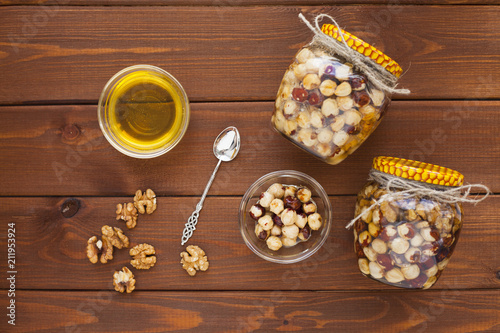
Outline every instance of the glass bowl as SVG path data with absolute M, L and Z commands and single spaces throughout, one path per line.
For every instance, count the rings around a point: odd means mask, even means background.
M 311 256 L 318 251 L 325 242 L 329 234 L 332 222 L 332 207 L 327 194 L 321 185 L 313 178 L 301 172 L 290 170 L 283 170 L 269 173 L 265 175 L 252 184 L 243 197 L 239 209 L 239 223 L 242 236 L 246 244 L 255 254 L 264 259 L 276 263 L 287 264 L 299 262 Z M 249 210 L 259 199 L 261 193 L 265 191 L 274 183 L 279 183 L 287 185 L 304 186 L 310 189 L 312 193 L 312 200 L 317 204 L 317 212 L 323 217 L 323 222 L 320 230 L 312 231 L 310 238 L 306 241 L 299 242 L 295 245 L 291 247 L 283 247 L 277 251 L 273 251 L 268 248 L 266 242 L 257 238 L 255 234 L 255 229 L 256 221 L 249 216 Z
M 100 96 L 98 107 L 98 121 L 103 134 L 109 143 L 117 150 L 126 155 L 137 158 L 151 158 L 159 156 L 171 150 L 180 142 L 188 127 L 190 115 L 190 107 L 188 98 L 181 84 L 169 73 L 162 69 L 151 65 L 136 65 L 125 68 L 114 75 L 106 84 Z

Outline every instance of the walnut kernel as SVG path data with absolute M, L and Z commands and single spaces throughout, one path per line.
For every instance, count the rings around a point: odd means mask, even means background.
M 129 253 L 133 258 L 131 261 L 131 265 L 137 269 L 149 269 L 155 265 L 156 261 L 155 250 L 153 246 L 145 243 L 137 245 L 130 249 Z
M 156 195 L 154 191 L 150 189 L 148 189 L 143 194 L 141 190 L 137 190 L 134 197 L 134 205 L 141 214 L 151 214 L 156 210 L 157 206 L 156 199 Z
M 137 222 L 138 214 L 137 209 L 135 208 L 133 203 L 124 203 L 123 205 L 119 203 L 116 207 L 116 212 L 117 216 L 116 219 L 118 220 L 120 219 L 126 222 L 126 224 L 127 228 L 132 229 L 136 226 Z
M 203 250 L 197 246 L 191 245 L 186 248 L 187 252 L 183 251 L 180 255 L 182 259 L 181 260 L 182 268 L 185 269 L 190 276 L 195 276 L 197 270 L 205 271 L 208 269 L 209 265 L 208 259 Z
M 135 283 L 136 281 L 133 274 L 127 267 L 123 267 L 121 271 L 115 271 L 114 275 L 113 276 L 113 284 L 115 288 L 115 290 L 122 293 L 126 291 L 126 293 L 131 293 L 135 288 Z

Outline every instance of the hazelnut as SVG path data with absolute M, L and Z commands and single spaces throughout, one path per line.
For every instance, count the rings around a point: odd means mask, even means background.
M 436 259 L 439 263 L 440 262 L 444 260 L 449 256 L 450 250 L 449 248 L 441 248 L 437 254 L 436 255 Z
M 414 228 L 411 224 L 407 223 L 403 223 L 397 227 L 398 235 L 404 239 L 408 240 L 412 239 L 415 235 L 416 233 Z
M 280 227 L 275 224 L 272 229 L 271 228 L 270 234 L 274 236 L 280 236 L 281 234 L 281 227 Z
M 328 79 L 321 83 L 319 88 L 321 93 L 325 96 L 327 97 L 331 96 L 335 93 L 337 86 L 336 82 Z
M 295 224 L 297 217 L 296 211 L 290 208 L 286 208 L 282 213 L 281 215 L 281 219 L 282 223 L 286 226 L 289 226 Z
M 383 241 L 377 238 L 372 241 L 371 245 L 374 251 L 380 254 L 383 254 L 387 252 L 387 244 Z
M 266 243 L 269 249 L 273 250 L 274 251 L 278 251 L 282 246 L 283 245 L 281 239 L 276 236 L 271 236 L 267 239 Z
M 333 137 L 333 133 L 330 129 L 326 128 L 323 128 L 318 134 L 317 140 L 321 143 L 327 144 L 331 142 Z
M 289 196 L 294 197 L 297 190 L 297 188 L 293 186 L 287 186 L 285 189 L 284 197 L 288 197 Z
M 271 203 L 274 198 L 274 196 L 270 193 L 266 191 L 261 193 L 259 203 L 262 207 L 267 208 L 269 207 Z
M 249 214 L 252 219 L 257 220 L 265 214 L 265 209 L 259 204 L 254 204 L 250 209 L 250 211 Z
M 437 281 L 437 277 L 436 276 L 432 276 L 428 278 L 427 282 L 423 285 L 422 289 L 424 289 L 424 290 L 429 288 Z
M 379 209 L 374 209 L 372 215 L 372 221 L 375 225 L 380 226 L 380 222 L 381 216 L 382 215 Z
M 298 136 L 298 140 L 304 144 L 305 146 L 310 147 L 314 146 L 317 142 L 317 135 L 312 130 L 308 128 L 304 128 L 299 131 Z
M 372 119 L 376 117 L 377 111 L 372 105 L 367 105 L 360 107 L 359 110 L 363 115 L 365 118 L 366 119 Z
M 434 256 L 437 254 L 440 247 L 438 243 L 436 242 L 424 242 L 420 247 L 421 250 L 423 255 L 430 256 L 428 257 Z
M 333 123 L 330 124 L 331 129 L 335 132 L 337 132 L 341 130 L 344 126 L 345 125 L 345 121 L 343 117 L 336 117 Z
M 425 221 L 423 221 L 416 223 L 415 226 L 418 230 L 419 229 L 428 228 L 430 226 L 429 222 Z
M 299 63 L 306 63 L 306 61 L 310 59 L 315 57 L 314 53 L 309 49 L 307 48 L 303 48 L 297 53 L 296 58 Z
M 396 238 L 390 242 L 390 246 L 392 250 L 393 251 L 398 254 L 403 254 L 408 250 L 410 245 L 408 241 L 402 238 L 398 238 L 400 237 Z
M 305 227 L 307 223 L 307 215 L 304 213 L 298 213 L 297 216 L 297 220 L 296 218 L 295 224 L 301 229 Z
M 354 110 L 349 110 L 351 111 L 346 111 L 344 115 L 345 121 L 346 124 L 354 126 L 358 125 L 360 122 L 362 117 L 360 113 L 359 112 Z
M 282 200 L 276 198 L 272 200 L 270 206 L 270 211 L 274 213 L 275 214 L 280 214 L 284 209 L 284 204 Z
M 262 227 L 265 230 L 271 230 L 274 224 L 272 219 L 271 215 L 267 214 L 260 218 L 259 218 L 258 222 Z
M 393 223 L 395 222 L 397 218 L 397 214 L 394 208 L 386 201 L 382 201 L 382 202 L 380 205 L 380 209 L 383 215 L 387 220 L 388 222 Z
M 368 230 L 371 236 L 375 238 L 380 234 L 380 227 L 375 224 L 376 223 L 372 223 L 374 222 L 368 224 Z
M 356 76 L 358 77 L 351 77 L 350 82 L 351 86 L 354 91 L 360 91 L 366 88 L 366 80 L 365 78 L 361 76 Z
M 425 206 L 421 203 L 420 203 L 416 205 L 415 211 L 421 218 L 425 220 L 426 218 L 426 210 Z
M 316 74 L 306 74 L 304 78 L 303 79 L 303 85 L 305 89 L 310 90 L 315 89 L 320 85 L 321 81 L 318 75 Z
M 317 111 L 312 111 L 311 114 L 310 121 L 311 125 L 317 128 L 321 128 L 324 127 L 324 123 L 325 119 L 321 112 Z
M 394 269 L 394 264 L 393 260 L 389 254 L 378 254 L 376 258 L 376 262 L 387 271 L 392 269 L 393 267 Z
M 345 132 L 343 131 L 339 131 L 335 133 L 333 137 L 333 143 L 337 146 L 342 146 L 348 141 L 349 137 L 349 135 Z
M 308 223 L 309 227 L 313 230 L 319 230 L 322 224 L 322 219 L 321 215 L 317 213 L 314 213 L 308 216 Z
M 287 70 L 283 78 L 283 80 L 291 86 L 295 86 L 299 83 L 298 79 L 293 71 L 293 70 L 288 69 L 290 70 Z
M 270 231 L 268 230 L 264 230 L 262 226 L 260 224 L 256 224 L 255 229 L 255 233 L 257 237 L 258 238 L 262 240 L 266 240 L 268 237 L 270 233 Z
M 285 102 L 283 109 L 284 115 L 286 119 L 292 118 L 298 114 L 300 108 L 296 101 L 290 100 L 289 100 Z
M 407 262 L 408 261 L 410 263 L 416 263 L 420 262 L 420 259 L 422 255 L 420 249 L 413 247 L 411 248 L 409 248 L 408 251 L 406 251 L 404 255 Z
M 359 239 L 358 240 L 361 246 L 366 247 L 371 243 L 372 239 L 372 238 L 368 231 L 364 231 L 359 235 Z
M 267 192 L 273 195 L 274 197 L 279 199 L 283 198 L 285 190 L 284 186 L 283 185 L 279 183 L 275 183 L 268 188 Z
M 344 96 L 346 97 L 337 97 L 337 103 L 341 111 L 348 111 L 352 109 L 354 105 L 354 102 L 352 98 L 348 96 Z
M 276 111 L 274 115 L 273 113 L 272 120 L 272 121 L 277 129 L 282 132 L 284 132 L 285 124 L 286 124 L 286 120 L 281 111 Z M 279 109 L 279 107 L 276 108 Z
M 358 262 L 359 268 L 362 273 L 366 275 L 369 275 L 370 273 L 369 267 L 369 263 L 367 259 L 361 258 L 357 260 L 359 261 Z
M 390 253 L 389 251 L 390 256 L 394 263 L 396 265 L 400 267 L 408 266 L 410 264 L 405 260 L 404 255 L 395 253 L 396 252 L 391 251 Z
M 388 225 L 383 228 L 379 235 L 379 238 L 387 242 L 388 241 L 394 239 L 397 235 L 397 228 L 391 225 Z
M 352 73 L 352 67 L 345 64 L 342 64 L 342 65 L 335 68 L 335 74 L 336 78 L 343 81 L 349 79 L 349 78 Z
M 309 202 L 303 204 L 302 209 L 305 214 L 308 215 L 315 213 L 316 213 L 317 208 L 314 202 L 309 201 Z
M 282 221 L 281 222 L 281 217 L 278 215 L 274 215 L 272 219 L 273 219 L 274 224 L 280 227 L 282 227 L 284 225 Z
M 430 268 L 424 271 L 425 274 L 429 277 L 435 276 L 438 272 L 438 267 L 439 266 L 435 265 Z
M 336 99 L 330 98 L 329 98 L 325 100 L 324 99 L 321 109 L 322 114 L 326 117 L 335 116 L 339 114 L 339 110 L 338 105 Z
M 297 122 L 296 122 L 292 120 L 286 120 L 283 129 L 285 134 L 289 136 L 295 134 L 297 129 Z
M 284 226 L 281 231 L 284 237 L 293 239 L 297 238 L 299 232 L 299 228 L 295 225 L 290 225 L 288 226 Z
M 418 247 L 423 244 L 424 240 L 422 236 L 418 233 L 416 233 L 414 237 L 410 240 L 411 246 L 416 247 Z
M 370 274 L 371 276 L 377 279 L 381 279 L 383 276 L 384 271 L 382 267 L 377 263 L 373 261 L 372 260 L 369 264 L 369 268 Z
M 417 278 L 420 274 L 420 269 L 418 265 L 409 265 L 411 266 L 403 267 L 401 268 L 401 272 L 402 272 L 405 278 L 405 279 L 410 280 Z
M 325 143 L 321 143 L 317 145 L 316 149 L 319 154 L 324 157 L 328 157 L 332 155 L 332 150 L 330 144 Z
M 283 245 L 284 246 L 289 247 L 293 246 L 297 243 L 297 239 L 295 238 L 288 238 L 283 236 L 281 237 L 281 241 Z
M 413 288 L 422 288 L 422 287 L 426 282 L 428 278 L 424 273 L 420 273 L 420 275 L 416 278 L 409 281 L 410 286 Z
M 293 209 L 293 210 L 297 211 L 301 206 L 302 205 L 300 201 L 297 197 L 293 196 L 286 196 L 284 200 L 284 206 L 287 208 Z
M 322 59 L 318 58 L 310 58 L 305 62 L 306 68 L 306 70 L 310 73 L 314 73 L 318 74 L 321 66 L 322 66 L 323 62 Z
M 335 95 L 338 96 L 343 97 L 341 96 L 346 96 L 350 95 L 352 90 L 350 84 L 347 82 L 343 82 L 335 88 Z
M 294 73 L 297 79 L 302 80 L 305 76 L 307 73 L 307 72 L 305 64 L 300 64 L 294 67 Z
M 302 128 L 306 128 L 309 127 L 310 123 L 310 113 L 306 111 L 302 112 L 300 112 L 296 119 L 297 124 Z
M 436 264 L 434 257 L 430 256 L 422 255 L 419 264 L 422 270 L 426 270 L 432 267 Z
M 447 258 L 437 264 L 437 266 L 439 270 L 443 270 L 447 265 L 449 262 L 450 258 Z
M 371 261 L 376 261 L 377 257 L 377 253 L 370 247 L 364 247 L 363 250 L 364 255 Z
M 322 103 L 324 99 L 324 98 L 319 91 L 315 90 L 309 94 L 308 101 L 311 106 L 320 106 Z
M 377 107 L 382 105 L 383 101 L 384 101 L 385 95 L 382 91 L 376 89 L 372 89 L 371 93 L 370 94 L 371 100 L 372 98 L 373 105 Z
M 404 280 L 405 278 L 402 272 L 399 268 L 393 268 L 385 274 L 385 277 L 388 282 L 393 283 L 398 283 Z
M 311 231 L 309 227 L 305 227 L 299 230 L 298 238 L 303 241 L 305 241 L 309 239 L 311 235 Z
M 370 223 L 372 218 L 372 210 L 365 206 L 365 207 L 362 208 L 361 213 L 362 213 L 361 220 L 362 220 L 367 223 Z
M 420 233 L 424 239 L 425 240 L 429 242 L 432 242 L 438 240 L 440 237 L 439 232 L 428 227 L 426 228 L 421 229 Z
M 312 194 L 312 193 L 308 188 L 304 187 L 301 188 L 297 190 L 299 191 L 296 192 L 296 196 L 302 203 L 306 203 L 310 201 Z

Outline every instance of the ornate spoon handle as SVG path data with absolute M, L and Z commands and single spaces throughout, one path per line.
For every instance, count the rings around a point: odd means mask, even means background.
M 196 225 L 198 222 L 199 213 L 203 207 L 203 203 L 210 188 L 215 178 L 217 172 L 222 161 L 220 159 L 212 174 L 208 182 L 200 200 L 196 207 L 196 209 L 189 218 L 185 226 L 183 233 L 181 245 L 184 245 L 190 238 L 193 234 L 194 230 L 196 230 Z

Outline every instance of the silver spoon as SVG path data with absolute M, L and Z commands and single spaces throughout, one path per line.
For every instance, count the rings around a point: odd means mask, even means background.
M 214 180 L 216 174 L 222 161 L 228 162 L 234 159 L 238 153 L 240 148 L 240 135 L 236 127 L 230 126 L 222 131 L 215 140 L 213 148 L 214 155 L 220 160 L 214 170 L 210 179 L 195 210 L 189 218 L 184 227 L 181 245 L 184 245 L 190 238 L 196 229 L 196 225 L 198 221 L 199 213 L 203 207 L 203 203 L 210 188 Z

